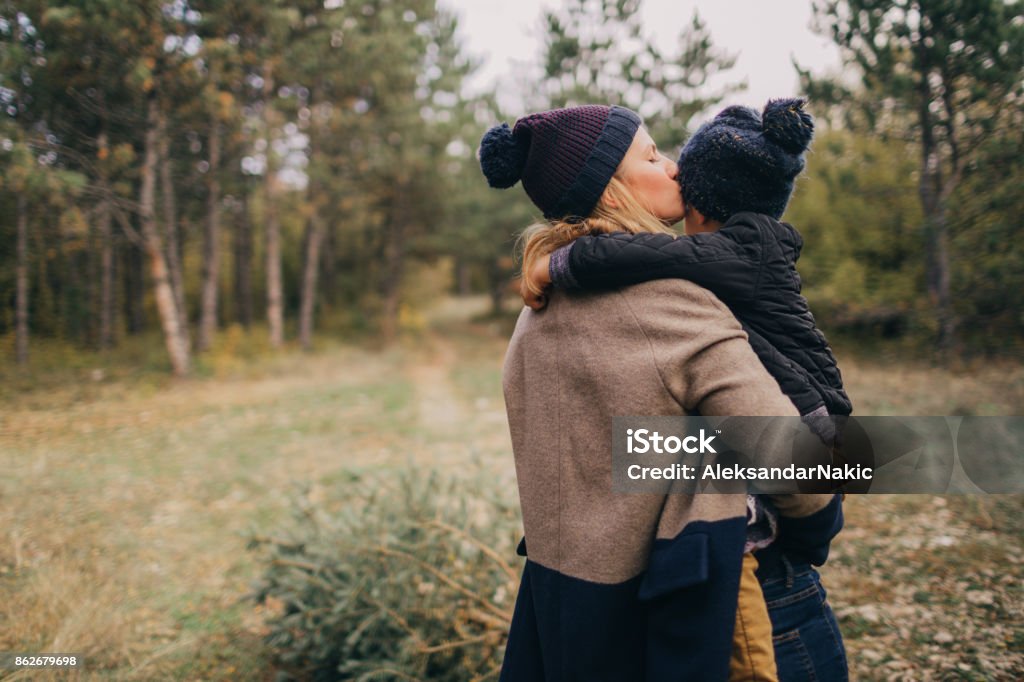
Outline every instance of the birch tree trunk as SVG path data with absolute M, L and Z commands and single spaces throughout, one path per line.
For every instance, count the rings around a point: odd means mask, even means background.
M 169 139 L 167 131 L 166 116 L 158 110 L 159 117 L 158 122 L 159 168 L 165 233 L 167 238 L 166 258 L 170 282 L 174 296 L 179 328 L 183 331 L 185 344 L 190 344 L 189 329 L 183 282 L 182 252 L 177 221 L 174 187 L 169 149 Z
M 201 316 L 198 345 L 200 350 L 208 350 L 213 340 L 217 325 L 218 293 L 220 254 L 220 184 L 219 180 L 221 141 L 221 130 L 217 121 L 211 121 L 209 157 L 207 213 L 203 258 L 203 283 L 201 299 Z
M 16 360 L 17 364 L 28 364 L 28 337 L 29 333 L 28 314 L 29 297 L 28 280 L 28 215 L 27 202 L 24 192 L 19 192 L 17 199 L 17 240 L 16 249 L 17 255 L 16 278 L 16 336 L 15 340 Z
M 187 376 L 190 371 L 190 352 L 186 332 L 180 324 L 181 316 L 178 310 L 160 234 L 157 228 L 155 216 L 155 191 L 159 160 L 159 132 L 161 127 L 160 114 L 156 97 L 150 96 L 148 104 L 144 145 L 144 157 L 140 195 L 141 224 L 145 248 L 150 263 L 158 312 L 174 374 L 178 376 Z

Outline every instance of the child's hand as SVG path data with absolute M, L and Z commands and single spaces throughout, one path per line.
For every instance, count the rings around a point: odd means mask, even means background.
M 535 311 L 542 310 L 547 304 L 547 297 L 546 293 L 551 284 L 549 271 L 550 255 L 544 255 L 536 260 L 528 272 L 525 272 L 521 281 L 520 292 L 525 304 Z

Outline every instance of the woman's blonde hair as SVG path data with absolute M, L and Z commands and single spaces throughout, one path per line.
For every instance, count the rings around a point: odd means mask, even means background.
M 583 236 L 614 232 L 643 233 L 662 233 L 675 234 L 672 229 L 650 211 L 618 176 L 613 176 L 591 214 L 580 222 L 570 222 L 565 219 L 535 223 L 526 228 L 519 239 L 522 249 L 522 276 L 528 290 L 535 295 L 542 294 L 541 289 L 527 276 L 536 260 Z

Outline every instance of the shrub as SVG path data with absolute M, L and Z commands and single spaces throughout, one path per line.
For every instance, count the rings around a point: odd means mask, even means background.
M 482 473 L 466 478 L 450 478 L 411 467 L 402 474 L 369 477 L 339 486 L 333 499 L 313 502 L 309 493 L 296 498 L 294 521 L 280 537 L 253 537 L 249 547 L 264 553 L 266 568 L 254 597 L 269 609 L 267 639 L 288 679 L 339 680 L 479 680 L 497 676 L 519 579 L 519 564 L 512 549 L 521 527 L 514 492 L 502 489 Z

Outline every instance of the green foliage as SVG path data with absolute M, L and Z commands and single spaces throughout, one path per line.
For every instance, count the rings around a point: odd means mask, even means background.
M 173 196 L 188 321 L 197 319 L 209 190 L 220 185 L 222 325 L 261 319 L 267 273 L 264 237 L 272 200 L 281 229 L 286 316 L 297 317 L 311 232 L 322 229 L 316 316 L 319 331 L 370 333 L 416 316 L 431 294 L 419 275 L 452 267 L 453 276 L 427 278 L 435 286 L 455 280 L 463 292 L 487 290 L 496 313 L 515 273 L 514 240 L 538 214 L 519 188 L 501 192 L 485 186 L 474 152 L 486 128 L 524 113 L 501 110 L 494 92 L 469 97 L 462 84 L 476 66 L 462 48 L 455 16 L 433 0 L 266 1 L 0 0 L 0 212 L 13 217 L 19 195 L 29 200 L 28 294 L 32 344 L 47 338 L 96 347 L 102 310 L 112 310 L 113 340 L 156 319 L 148 272 L 136 273 L 146 102 L 158 101 L 173 192 L 157 186 L 158 229 L 168 235 L 163 200 Z M 926 302 L 934 299 L 936 235 L 948 237 L 950 304 L 971 347 L 1011 350 L 1021 333 L 1019 214 L 1022 30 L 1019 1 L 935 0 L 899 5 L 879 0 L 817 1 L 821 29 L 837 41 L 862 84 L 804 78 L 818 118 L 847 123 L 845 132 L 821 138 L 790 214 L 808 240 L 801 266 L 816 312 L 828 323 L 884 334 L 934 331 L 939 325 Z M 531 109 L 594 101 L 621 102 L 642 112 L 652 134 L 666 150 L 683 141 L 691 118 L 741 86 L 709 87 L 733 66 L 733 56 L 716 47 L 699 16 L 681 26 L 674 50 L 658 49 L 640 21 L 641 0 L 573 0 L 543 13 L 543 74 L 525 86 Z M 16 264 L 14 221 L 0 221 L 0 335 L 12 330 Z M 219 168 L 208 167 L 214 129 L 222 140 Z M 101 297 L 104 272 L 113 274 L 112 300 Z M 232 299 L 253 301 L 249 317 Z M 936 150 L 925 167 L 927 135 Z
M 571 0 L 561 9 L 546 12 L 544 18 L 546 31 L 542 90 L 552 107 L 594 103 L 618 103 L 637 110 L 643 117 L 653 137 L 667 150 L 683 142 L 690 119 L 720 101 L 726 95 L 745 88 L 745 84 L 730 84 L 714 91 L 707 86 L 708 78 L 731 69 L 735 61 L 734 56 L 715 48 L 705 25 L 695 12 L 689 25 L 680 27 L 677 50 L 665 54 L 644 31 L 640 16 L 641 0 Z
M 916 182 L 916 144 L 838 129 L 820 132 L 785 217 L 800 230 L 806 242 L 798 265 L 806 294 L 819 323 L 828 331 L 878 338 L 903 337 L 911 345 L 928 348 L 936 330 L 925 278 L 924 235 L 920 228 L 923 217 Z M 1024 183 L 1023 144 L 1019 128 L 1005 133 L 983 147 L 951 202 L 948 217 L 951 233 L 952 289 L 966 350 L 1019 353 L 1024 332 L 1024 243 L 1021 239 L 1023 204 L 1019 187 Z
M 446 150 L 446 159 L 443 165 L 449 186 L 454 189 L 446 199 L 446 219 L 427 245 L 440 252 L 454 254 L 463 277 L 476 283 L 475 289 L 486 289 L 491 296 L 493 312 L 499 312 L 502 297 L 516 270 L 512 257 L 516 235 L 539 218 L 537 210 L 519 186 L 506 190 L 496 190 L 489 187 L 483 177 L 475 153 L 483 131 L 500 121 L 513 121 L 517 117 L 501 110 L 492 93 L 466 102 L 456 120 L 459 126 Z
M 862 80 L 863 97 L 831 80 L 806 79 L 811 96 L 821 100 L 830 95 L 844 99 L 848 110 L 860 110 L 868 127 L 884 126 L 897 114 L 916 121 L 917 128 L 902 128 L 910 140 L 931 136 L 940 144 L 960 147 L 959 153 L 969 152 L 979 137 L 992 130 L 997 121 L 993 119 L 994 110 L 1020 102 L 1024 89 L 1021 82 L 1021 70 L 1024 65 L 1024 25 L 1019 21 L 1024 5 L 1018 0 L 923 0 L 907 3 L 894 3 L 889 0 L 815 0 L 814 6 L 821 30 L 841 48 L 845 61 Z
M 731 85 L 712 92 L 705 84 L 708 78 L 732 67 L 733 57 L 714 48 L 709 33 L 697 15 L 680 32 L 678 50 L 665 55 L 642 29 L 639 0 L 574 0 L 544 14 L 545 46 L 543 56 L 544 71 L 542 80 L 527 97 L 530 108 L 543 109 L 587 103 L 620 103 L 640 111 L 653 136 L 667 149 L 684 141 L 691 117 L 742 86 Z M 493 92 L 459 106 L 458 127 L 448 148 L 451 195 L 446 198 L 447 222 L 430 243 L 458 254 L 458 267 L 467 280 L 484 283 L 492 301 L 492 313 L 499 313 L 517 263 L 512 258 L 516 235 L 541 217 L 520 189 L 497 191 L 486 187 L 474 154 L 484 129 L 501 121 L 513 122 L 522 112 L 502 111 Z
M 977 339 L 977 324 L 987 320 L 1012 326 L 986 330 L 999 335 L 1018 332 L 1019 324 L 1010 314 L 986 314 L 1000 295 L 1012 302 L 1015 276 L 995 265 L 999 259 L 984 257 L 984 244 L 999 222 L 998 207 L 989 202 L 993 215 L 963 211 L 956 200 L 982 206 L 1006 174 L 1019 178 L 1021 157 L 1007 161 L 1005 173 L 986 174 L 983 159 L 991 154 L 991 143 L 1019 129 L 1024 95 L 1024 5 L 1018 0 L 925 0 L 898 4 L 885 0 L 818 0 L 814 5 L 820 28 L 840 47 L 847 66 L 862 80 L 858 89 L 832 78 L 816 79 L 805 71 L 800 72 L 808 94 L 830 108 L 828 119 L 844 121 L 848 127 L 912 144 L 908 151 L 917 158 L 916 187 L 921 207 L 920 229 L 927 297 L 933 317 L 929 324 L 939 347 L 946 351 L 960 347 L 958 337 L 963 330 Z M 966 194 L 965 179 L 973 174 L 971 185 L 981 196 Z M 985 297 L 990 303 L 963 303 L 964 293 L 970 298 Z M 976 267 L 979 256 L 987 263 L 983 269 Z M 1014 258 L 1002 263 L 1012 268 Z M 977 278 L 987 267 L 989 275 Z
M 825 328 L 893 337 L 913 327 L 924 293 L 923 269 L 920 262 L 921 236 L 918 228 L 921 216 L 913 179 L 914 163 L 905 145 L 841 131 L 825 131 L 816 138 L 806 174 L 800 180 L 784 219 L 794 224 L 804 237 L 805 245 L 798 265 L 804 284 L 804 291 L 818 320 Z
M 276 651 L 280 664 L 297 678 L 320 680 L 423 679 L 443 681 L 470 680 L 495 671 L 499 665 L 518 580 L 518 564 L 512 551 L 519 526 L 515 502 L 497 488 L 494 475 L 475 465 L 468 476 L 447 478 L 409 462 L 408 468 L 400 473 L 361 476 L 354 472 L 334 490 L 334 496 L 314 502 L 309 494 L 297 498 L 293 524 L 278 537 L 255 536 L 250 546 L 261 551 L 267 565 L 255 598 L 270 610 L 268 644 Z
M 1024 184 L 1024 149 L 1023 126 L 1017 125 L 997 137 L 983 147 L 976 163 L 967 169 L 963 183 L 951 202 L 952 247 L 959 256 L 953 263 L 953 287 L 956 309 L 963 322 L 963 333 L 969 348 L 999 352 L 1020 357 L 1024 349 L 1024 220 L 1024 194 L 1020 189 Z

